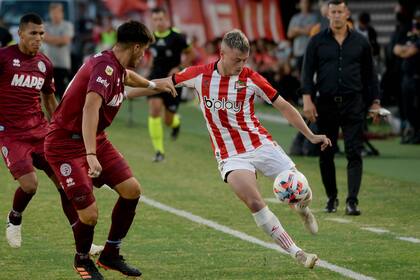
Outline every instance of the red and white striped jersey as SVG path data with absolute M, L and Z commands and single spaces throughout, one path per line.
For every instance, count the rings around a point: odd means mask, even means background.
M 198 96 L 201 109 L 206 122 L 215 156 L 220 159 L 224 159 L 237 154 L 251 151 L 268 142 L 272 142 L 272 137 L 255 116 L 254 107 L 255 95 L 259 96 L 267 102 L 271 104 L 278 96 L 277 91 L 259 74 L 249 68 L 245 67 L 239 75 L 231 76 L 222 76 L 217 72 L 216 62 L 210 64 L 197 66 L 191 66 L 176 74 L 173 77 L 174 84 L 194 88 Z

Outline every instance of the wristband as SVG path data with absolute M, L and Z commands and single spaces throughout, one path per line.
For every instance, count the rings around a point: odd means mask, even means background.
M 148 81 L 149 83 L 147 87 L 149 89 L 155 89 L 156 87 L 156 83 L 152 81 Z
M 96 153 L 87 153 L 86 156 L 91 155 L 97 156 L 96 155 Z

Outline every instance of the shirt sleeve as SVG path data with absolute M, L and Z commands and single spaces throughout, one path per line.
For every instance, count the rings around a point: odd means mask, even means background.
M 172 78 L 174 85 L 179 86 L 183 86 L 191 88 L 195 88 L 195 84 L 197 77 L 199 77 L 202 73 L 202 67 L 198 66 L 190 66 L 179 72 L 173 75 Z
M 303 61 L 301 79 L 301 89 L 299 90 L 302 94 L 306 94 L 315 95 L 316 91 L 314 80 L 314 75 L 317 69 L 316 40 L 317 37 L 312 37 L 309 42 L 305 52 Z
M 372 49 L 366 39 L 362 47 L 364 47 L 361 62 L 362 60 L 362 78 L 363 86 L 364 98 L 368 106 L 374 99 L 380 99 L 380 95 L 378 78 L 374 63 L 372 53 Z
M 276 89 L 274 89 L 268 81 L 262 76 L 258 73 L 257 72 L 253 72 L 253 73 L 250 77 L 250 78 L 255 89 L 254 90 L 256 94 L 268 103 L 271 104 L 277 99 L 279 95 Z
M 47 69 L 45 81 L 41 90 L 42 93 L 45 94 L 54 94 L 56 89 L 55 90 L 55 85 L 53 75 L 53 67 L 51 62 L 48 62 L 46 63 Z
M 113 86 L 112 83 L 113 79 L 113 75 L 115 75 L 116 69 L 113 69 L 113 66 L 105 62 L 100 62 L 93 66 L 92 70 L 88 84 L 87 91 L 86 93 L 90 92 L 94 92 L 98 94 L 106 101 L 112 96 L 112 90 Z
M 74 26 L 71 22 L 67 22 L 67 28 L 65 30 L 65 35 L 70 37 L 71 38 L 75 37 L 74 36 Z

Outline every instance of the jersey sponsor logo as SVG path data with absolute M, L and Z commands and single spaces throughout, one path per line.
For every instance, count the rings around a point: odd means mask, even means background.
M 43 73 L 47 72 L 46 71 L 46 66 L 44 62 L 43 61 L 39 61 L 37 67 L 38 65 L 38 69 Z
M 105 79 L 99 76 L 98 76 L 96 80 L 96 82 L 97 82 L 103 85 L 107 88 L 109 86 L 109 82 Z
M 13 59 L 13 66 L 16 67 L 20 67 L 21 65 L 20 64 L 20 60 L 18 59 Z
M 62 165 L 61 163 L 60 169 L 60 173 L 64 176 L 66 177 L 70 175 L 72 171 L 71 165 L 67 163 L 63 163 Z
M 124 94 L 122 93 L 119 94 L 114 96 L 112 99 L 107 105 L 113 107 L 117 107 L 122 103 L 124 98 Z
M 109 76 L 111 76 L 112 75 L 114 70 L 113 69 L 111 66 L 107 65 L 105 71 L 105 73 Z
M 242 107 L 242 102 L 231 101 L 224 98 L 220 100 L 212 98 L 208 98 L 204 95 L 204 104 L 206 108 L 212 111 L 225 110 L 232 110 L 236 113 L 240 112 Z
M 44 83 L 44 79 L 45 78 L 28 75 L 22 74 L 15 74 L 13 77 L 11 82 L 11 86 L 16 86 L 30 88 L 34 88 L 40 91 Z

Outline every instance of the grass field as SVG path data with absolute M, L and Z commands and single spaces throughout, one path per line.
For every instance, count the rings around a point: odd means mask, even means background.
M 398 139 L 372 142 L 381 152 L 381 157 L 365 158 L 365 171 L 360 196 L 360 206 L 363 213 L 358 217 L 345 217 L 343 207 L 346 194 L 345 158 L 336 159 L 339 188 L 340 208 L 336 214 L 326 214 L 321 211 L 326 201 L 316 158 L 294 157 L 298 167 L 308 178 L 314 193 L 313 208 L 319 221 L 320 230 L 318 235 L 312 236 L 305 231 L 299 218 L 284 205 L 269 202 L 270 208 L 277 214 L 283 225 L 298 245 L 307 250 L 318 254 L 323 261 L 354 271 L 356 279 L 370 279 L 363 276 L 379 279 L 420 279 L 420 243 L 414 243 L 420 240 L 420 146 L 403 146 L 398 144 Z M 130 263 L 140 267 L 144 275 L 141 279 L 262 279 L 347 279 L 347 277 L 324 267 L 318 267 L 310 271 L 299 266 L 288 256 L 252 243 L 154 207 L 143 202 L 138 209 L 135 221 L 123 244 L 122 251 Z M 108 132 L 112 141 L 125 156 L 142 185 L 146 197 L 171 207 L 185 211 L 267 242 L 272 242 L 255 224 L 252 217 L 241 202 L 233 195 L 228 186 L 221 181 L 211 150 L 201 113 L 192 104 L 181 107 L 183 125 L 180 137 L 175 143 L 167 137 L 165 162 L 157 164 L 151 162 L 153 154 L 146 126 L 147 107 L 143 99 L 133 103 L 136 112 L 133 126 L 127 126 L 128 114 L 125 107 Z M 23 246 L 19 249 L 8 248 L 4 233 L 0 234 L 0 279 L 79 279 L 72 269 L 74 249 L 72 234 L 60 207 L 59 197 L 52 184 L 43 174 L 39 173 L 40 188 L 24 215 L 23 234 Z M 106 240 L 112 208 L 117 196 L 110 190 L 103 188 L 95 191 L 99 207 L 99 220 L 95 233 L 95 243 L 100 244 Z M 2 163 L 0 170 L 0 218 L 5 219 L 11 205 L 12 196 L 17 186 Z M 263 122 L 277 140 L 287 151 L 295 130 L 288 126 L 270 122 Z M 259 180 L 264 197 L 273 198 L 270 181 L 260 176 Z M 102 272 L 106 279 L 125 279 L 119 274 L 112 272 Z M 390 231 L 382 233 L 371 232 L 380 229 Z M 407 237 L 412 241 L 399 240 Z

